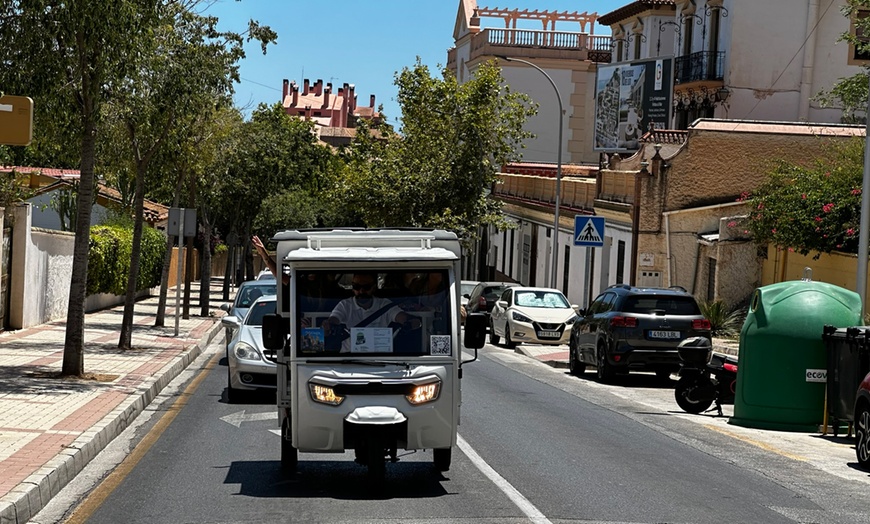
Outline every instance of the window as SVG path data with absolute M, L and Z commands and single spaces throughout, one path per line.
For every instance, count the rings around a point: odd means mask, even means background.
M 683 31 L 682 54 L 684 56 L 690 55 L 692 50 L 693 28 L 695 20 L 693 16 L 685 16 L 683 19 Z
M 864 43 L 870 43 L 870 28 L 864 24 L 870 24 L 870 20 L 867 20 L 870 15 L 870 10 L 864 9 L 858 9 L 853 14 L 850 26 L 850 34 L 854 36 L 860 41 Z M 849 55 L 847 61 L 849 65 L 866 65 L 870 60 L 870 51 L 857 49 L 854 44 L 849 44 Z
M 712 302 L 715 298 L 715 283 L 717 266 L 717 262 L 715 258 L 708 258 L 708 271 L 707 294 L 706 298 L 708 302 Z
M 634 33 L 633 38 L 634 38 L 633 42 L 634 46 L 634 60 L 639 60 L 641 57 L 641 47 L 642 41 L 644 37 L 641 33 Z
M 625 252 L 625 241 L 619 240 L 617 244 L 617 251 L 616 274 L 616 283 L 625 283 L 624 278 Z

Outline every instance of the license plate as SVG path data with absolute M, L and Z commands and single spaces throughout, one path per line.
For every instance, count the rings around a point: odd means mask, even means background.
M 557 338 L 561 336 L 561 334 L 557 331 L 539 331 L 538 333 L 538 337 L 543 338 Z
M 652 339 L 680 339 L 680 331 L 648 331 L 648 337 Z

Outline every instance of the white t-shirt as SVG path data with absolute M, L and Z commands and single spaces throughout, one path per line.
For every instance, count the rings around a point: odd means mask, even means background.
M 356 327 L 358 324 L 383 307 L 391 303 L 391 301 L 382 297 L 372 297 L 372 301 L 371 305 L 367 310 L 361 307 L 357 304 L 355 296 L 343 300 L 338 303 L 329 316 L 334 317 L 349 328 Z M 396 317 L 403 312 L 402 309 L 394 305 L 382 313 L 376 318 L 371 321 L 366 327 L 388 327 L 390 323 L 395 321 Z M 342 352 L 350 352 L 350 340 L 347 339 L 342 342 Z

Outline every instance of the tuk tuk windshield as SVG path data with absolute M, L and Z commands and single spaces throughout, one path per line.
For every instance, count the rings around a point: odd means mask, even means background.
M 297 272 L 295 303 L 299 328 L 296 332 L 297 354 L 302 355 L 349 353 L 362 356 L 407 355 L 452 355 L 451 339 L 452 323 L 448 271 L 443 269 L 416 269 L 412 271 L 383 270 L 362 270 L 353 272 L 321 270 Z

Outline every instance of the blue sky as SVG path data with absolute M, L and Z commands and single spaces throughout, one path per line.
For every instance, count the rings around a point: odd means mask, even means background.
M 270 46 L 266 55 L 262 54 L 258 44 L 250 43 L 246 47 L 247 58 L 241 62 L 241 84 L 236 85 L 235 103 L 247 114 L 261 102 L 270 104 L 280 100 L 283 79 L 294 80 L 301 85 L 304 77 L 314 82 L 318 79 L 338 85 L 345 83 L 355 84 L 359 103 L 367 105 L 371 94 L 376 95 L 376 106 L 382 104 L 390 122 L 396 125 L 400 112 L 396 99 L 397 87 L 393 85 L 394 73 L 414 64 L 417 57 L 436 74 L 446 62 L 447 51 L 453 44 L 453 31 L 460 0 L 331 0 L 327 2 L 290 0 L 216 0 L 205 12 L 219 18 L 221 30 L 245 31 L 251 17 L 278 32 L 277 45 Z M 560 11 L 597 12 L 600 16 L 627 4 L 631 0 L 606 0 L 595 2 L 559 0 L 497 0 L 493 2 L 477 0 L 480 7 Z M 505 27 L 501 19 L 482 19 L 482 27 Z M 541 22 L 529 20 L 518 23 L 519 28 L 541 29 Z M 556 26 L 560 30 L 579 31 L 579 23 Z M 607 27 L 596 24 L 595 34 L 610 34 Z

